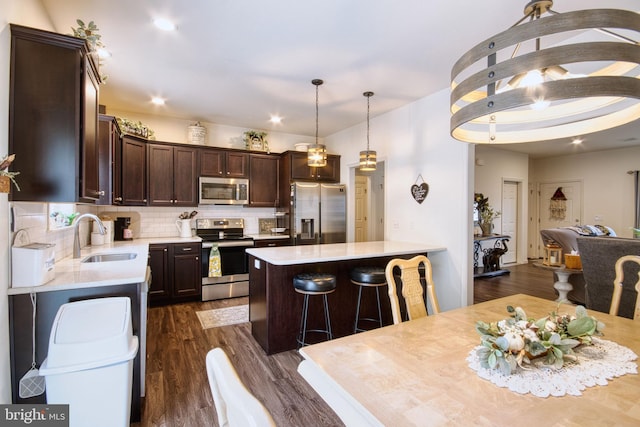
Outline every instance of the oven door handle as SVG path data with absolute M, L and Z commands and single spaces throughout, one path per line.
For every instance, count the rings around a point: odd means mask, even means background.
M 243 240 L 241 241 L 225 241 L 217 242 L 218 247 L 253 247 L 254 245 L 253 240 Z M 202 245 L 203 248 L 212 248 L 214 243 L 215 242 L 203 242 Z

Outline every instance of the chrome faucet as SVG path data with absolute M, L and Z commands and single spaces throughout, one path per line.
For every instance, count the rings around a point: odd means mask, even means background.
M 104 235 L 106 234 L 106 230 L 103 224 L 99 218 L 95 215 L 90 213 L 86 213 L 76 217 L 73 223 L 74 229 L 74 239 L 73 258 L 80 258 L 80 252 L 81 252 L 79 236 L 79 223 L 81 219 L 85 218 L 90 218 L 97 222 L 101 234 Z

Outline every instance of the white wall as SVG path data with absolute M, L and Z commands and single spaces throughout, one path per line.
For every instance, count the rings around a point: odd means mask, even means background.
M 8 153 L 8 121 L 10 61 L 10 32 L 9 23 L 12 23 L 49 30 L 54 29 L 39 0 L 10 0 L 3 1 L 0 7 L 0 157 Z M 7 290 L 9 286 L 9 254 L 10 240 L 9 227 L 10 223 L 8 194 L 0 194 L 0 242 L 4 242 L 0 247 L 0 321 L 0 352 L 0 403 L 5 404 L 11 402 L 10 368 L 9 364 L 8 305 Z
M 446 251 L 430 255 L 434 270 L 434 276 L 439 302 L 443 311 L 473 303 L 472 280 L 470 266 L 472 262 L 471 252 L 472 232 L 471 206 L 473 194 L 469 190 L 472 186 L 473 146 L 454 140 L 449 134 L 449 91 L 448 89 L 370 120 L 370 148 L 377 151 L 379 161 L 385 160 L 385 239 L 390 240 L 426 243 L 447 247 Z M 357 165 L 359 152 L 366 148 L 366 122 L 330 136 L 325 139 L 328 149 L 341 155 L 341 175 L 348 186 L 348 230 L 354 229 L 354 175 L 349 169 Z M 411 185 L 423 180 L 429 185 L 429 192 L 424 202 L 420 205 L 414 200 L 410 192 Z
M 633 234 L 631 228 L 634 222 L 634 191 L 633 176 L 628 174 L 627 171 L 640 169 L 640 147 L 629 148 L 585 153 L 531 161 L 530 182 L 535 185 L 542 183 L 557 181 L 579 180 L 583 181 L 583 224 L 598 224 L 610 226 L 615 230 L 618 236 L 632 238 Z M 600 216 L 600 220 L 595 219 Z
M 480 144 L 475 147 L 475 177 L 474 192 L 480 193 L 489 198 L 490 205 L 495 209 L 501 211 L 503 181 L 512 181 L 521 183 L 520 187 L 521 195 L 518 208 L 518 233 L 517 263 L 527 263 L 528 227 L 528 199 L 527 195 L 529 175 L 529 160 L 527 154 L 517 153 Z M 494 233 L 502 233 L 500 219 L 494 222 Z

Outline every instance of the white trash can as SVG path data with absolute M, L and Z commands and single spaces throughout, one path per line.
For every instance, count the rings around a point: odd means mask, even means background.
M 45 376 L 47 404 L 69 404 L 69 426 L 103 426 L 108 427 L 129 426 L 132 389 L 133 360 L 138 350 L 138 338 L 132 334 L 132 328 L 130 299 L 126 297 L 112 297 L 80 301 L 64 304 L 59 308 L 51 330 L 47 357 L 40 368 L 40 375 Z

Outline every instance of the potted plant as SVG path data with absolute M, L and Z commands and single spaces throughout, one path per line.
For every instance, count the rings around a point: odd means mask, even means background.
M 4 157 L 0 160 L 0 192 L 4 193 L 8 193 L 10 189 L 10 185 L 9 180 L 13 183 L 18 191 L 21 189 L 15 179 L 15 176 L 19 175 L 20 172 L 11 172 L 7 170 L 15 158 L 15 154 L 11 154 Z
M 493 209 L 490 205 L 488 201 L 488 197 L 485 198 L 482 193 L 475 193 L 474 200 L 475 208 L 478 212 L 479 224 L 482 230 L 483 235 L 490 235 L 492 231 L 493 225 L 493 220 L 497 218 L 501 215 L 501 212 Z

